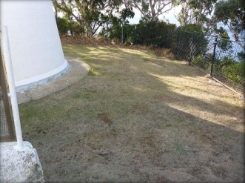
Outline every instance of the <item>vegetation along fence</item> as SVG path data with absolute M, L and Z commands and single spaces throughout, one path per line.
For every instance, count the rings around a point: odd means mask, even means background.
M 177 59 L 187 60 L 191 64 L 197 66 L 202 69 L 208 73 L 212 76 L 229 85 L 240 91 L 243 91 L 243 89 L 245 78 L 245 60 L 244 43 L 240 42 L 237 42 L 227 39 L 220 38 L 218 35 L 214 36 L 211 35 L 207 36 L 203 34 L 192 32 L 180 31 L 174 32 L 172 43 L 174 43 L 171 48 L 174 54 Z
M 139 24 L 134 26 L 130 25 L 125 25 L 124 29 L 123 36 L 113 34 L 113 30 L 111 35 L 115 37 L 122 38 L 124 43 L 136 44 L 145 45 L 150 45 L 158 47 L 171 49 L 172 52 L 178 60 L 184 60 L 188 61 L 190 65 L 194 65 L 198 67 L 224 83 L 229 85 L 241 92 L 243 91 L 243 87 L 245 82 L 245 53 L 244 48 L 245 42 L 233 41 L 229 39 L 224 39 L 218 35 L 208 35 L 204 34 L 200 27 L 196 26 L 193 30 L 188 27 L 182 28 L 176 28 L 172 25 L 160 25 L 162 24 L 156 26 L 152 25 L 141 25 Z

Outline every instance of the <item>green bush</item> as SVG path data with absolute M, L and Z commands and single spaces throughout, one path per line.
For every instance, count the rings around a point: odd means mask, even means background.
M 222 72 L 225 77 L 237 83 L 243 83 L 245 80 L 245 63 L 243 62 L 239 62 L 241 63 L 236 63 L 231 65 L 225 66 L 222 68 Z
M 120 41 L 121 40 L 122 30 L 121 26 L 118 24 L 119 25 L 114 25 L 109 31 L 109 39 L 114 40 L 112 39 L 117 39 L 115 40 Z
M 193 59 L 192 64 L 196 65 L 201 68 L 206 70 L 209 69 L 211 63 L 207 58 L 207 56 L 199 55 Z
M 70 26 L 71 34 L 74 36 L 80 35 L 85 32 L 84 31 L 84 30 L 80 23 L 73 21 L 71 21 L 71 28 Z
M 164 41 L 168 38 L 168 32 L 172 32 L 168 29 L 174 30 L 175 29 L 175 25 L 174 24 L 170 24 L 163 22 L 149 22 L 145 23 L 141 22 L 142 23 L 132 25 L 128 24 L 124 24 L 123 28 L 123 32 L 124 42 L 126 43 L 144 45 L 155 45 L 160 47 L 164 47 L 166 45 Z M 116 39 L 121 40 L 122 34 L 122 29 L 121 25 L 116 25 L 111 28 L 109 35 L 110 34 L 109 38 L 112 39 Z
M 226 78 L 235 82 L 239 83 L 243 83 L 245 80 L 245 63 L 241 61 L 242 62 L 237 62 L 233 59 L 228 57 L 225 57 L 216 61 L 214 67 L 214 71 L 220 73 Z
M 135 30 L 135 25 L 125 24 L 123 28 L 124 30 L 123 29 L 124 33 L 124 37 L 123 35 L 124 39 L 124 43 L 129 44 L 133 44 L 135 40 L 134 34 Z
M 234 59 L 233 61 L 233 59 L 228 57 L 225 57 L 219 60 L 216 60 L 215 64 L 215 68 L 216 70 L 214 71 L 221 72 L 222 72 L 223 68 L 226 67 L 231 66 L 229 65 L 234 65 L 236 63 Z
M 152 21 L 154 22 L 150 22 L 144 23 L 142 22 L 136 25 L 135 34 L 135 44 L 152 45 L 154 45 L 160 47 L 168 47 L 167 43 L 167 39 L 169 39 L 171 38 L 170 34 L 171 36 L 170 32 L 174 31 L 175 27 L 175 25 L 173 24 L 169 24 L 165 22 L 161 21 L 160 22 L 156 22 Z
M 59 32 L 60 35 L 64 35 L 67 34 L 67 33 L 71 26 L 71 21 L 65 18 L 61 18 L 59 17 L 56 19 L 57 25 Z

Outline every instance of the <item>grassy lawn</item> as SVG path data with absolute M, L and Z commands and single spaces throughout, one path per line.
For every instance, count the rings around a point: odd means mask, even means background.
M 162 57 L 157 57 L 149 51 L 144 51 L 113 47 L 101 46 L 71 45 L 64 45 L 63 48 L 66 56 L 76 58 L 85 62 L 91 67 L 89 74 L 78 82 L 63 90 L 41 99 L 20 105 L 20 111 L 24 140 L 30 141 L 37 150 L 43 167 L 46 182 L 179 182 L 202 182 L 206 181 L 239 182 L 244 181 L 244 138 L 243 101 L 229 90 L 207 77 L 203 73 L 183 62 L 172 60 Z

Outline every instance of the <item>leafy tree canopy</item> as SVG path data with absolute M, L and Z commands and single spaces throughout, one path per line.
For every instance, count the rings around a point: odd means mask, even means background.
M 53 2 L 55 9 L 59 10 L 64 13 L 67 18 L 69 19 L 73 19 L 73 18 L 78 22 L 79 22 L 82 28 L 82 29 L 86 31 L 87 36 L 92 36 L 98 29 L 101 25 L 101 21 L 106 20 L 108 20 L 108 16 L 113 18 L 113 14 L 112 14 L 114 10 L 118 10 L 120 5 L 122 4 L 122 0 L 53 0 Z
M 206 24 L 206 27 L 208 23 L 209 23 L 212 12 L 213 12 L 214 6 L 217 0 L 181 0 L 177 3 L 182 6 L 182 10 L 180 12 L 178 17 L 178 21 L 179 21 L 181 26 L 183 26 L 189 24 Z
M 171 10 L 176 1 L 177 0 L 124 0 L 124 4 L 128 7 L 133 7 L 137 9 L 141 12 L 142 18 L 143 21 L 147 22 L 154 21 L 158 21 L 158 16 L 162 14 Z
M 245 18 L 244 5 L 244 1 L 240 0 L 228 0 L 226 1 L 221 1 L 217 3 L 215 7 L 214 16 L 216 20 L 216 22 L 221 22 L 225 25 L 227 25 L 232 32 L 236 41 L 239 41 L 239 37 L 243 30 L 244 32 L 245 30 Z

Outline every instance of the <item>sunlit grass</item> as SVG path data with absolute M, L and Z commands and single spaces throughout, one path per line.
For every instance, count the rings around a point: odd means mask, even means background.
M 25 140 L 31 141 L 38 150 L 47 181 L 52 182 L 64 181 L 69 182 L 85 182 L 93 178 L 99 182 L 114 180 L 122 182 L 143 182 L 142 174 L 136 171 L 128 177 L 119 176 L 128 172 L 132 172 L 136 165 L 142 168 L 164 167 L 168 169 L 174 169 L 179 164 L 187 169 L 200 164 L 204 164 L 209 160 L 198 156 L 204 154 L 211 154 L 215 151 L 224 148 L 226 142 L 235 151 L 229 152 L 229 156 L 240 163 L 242 151 L 242 134 L 244 130 L 243 115 L 243 101 L 234 93 L 204 75 L 203 73 L 183 62 L 155 56 L 152 52 L 122 48 L 102 46 L 70 45 L 64 45 L 63 49 L 66 56 L 75 58 L 86 63 L 91 67 L 87 76 L 70 87 L 39 100 L 20 105 L 20 112 Z M 103 150 L 112 150 L 111 154 L 107 156 L 101 156 L 96 153 Z M 168 174 L 159 176 L 157 172 L 153 175 L 149 175 L 149 180 L 156 183 L 156 176 L 164 177 Z M 240 165 L 233 170 L 236 172 L 241 170 Z M 199 153 L 193 153 L 196 148 Z

